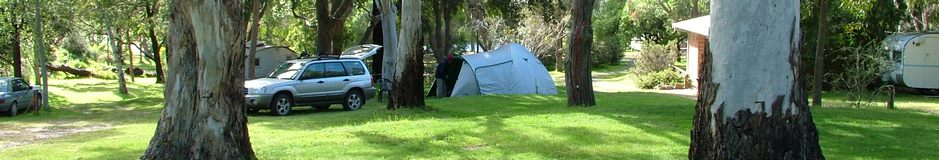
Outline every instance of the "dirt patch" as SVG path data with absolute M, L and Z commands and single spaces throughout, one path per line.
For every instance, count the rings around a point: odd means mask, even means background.
M 79 125 L 60 123 L 53 123 L 49 125 L 40 127 L 31 127 L 0 131 L 0 150 L 31 144 L 44 140 L 56 138 L 79 133 L 103 130 L 112 128 L 111 124 L 91 124 Z

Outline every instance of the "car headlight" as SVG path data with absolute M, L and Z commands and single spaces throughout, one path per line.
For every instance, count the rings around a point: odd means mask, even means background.
M 266 92 L 267 88 L 268 87 L 259 87 L 261 88 L 257 88 L 249 90 L 250 91 L 254 91 L 250 93 L 253 94 L 262 94 Z
M 262 87 L 258 89 L 258 93 L 266 93 L 266 92 L 268 88 L 266 87 Z

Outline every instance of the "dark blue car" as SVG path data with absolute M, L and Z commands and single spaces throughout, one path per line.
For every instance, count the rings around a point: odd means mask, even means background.
M 0 77 L 0 112 L 5 112 L 12 117 L 17 115 L 18 111 L 32 106 L 33 97 L 36 95 L 32 87 L 24 80 L 20 78 Z

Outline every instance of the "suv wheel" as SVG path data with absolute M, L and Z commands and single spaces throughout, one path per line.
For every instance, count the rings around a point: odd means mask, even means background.
M 288 115 L 291 111 L 291 110 L 294 105 L 294 103 L 291 97 L 286 94 L 279 94 L 275 95 L 271 105 L 271 111 L 273 115 L 279 116 L 283 116 Z
M 18 107 L 18 106 L 16 102 L 13 102 L 10 107 L 9 114 L 10 117 L 13 117 L 17 115 Z
M 345 110 L 354 111 L 352 110 L 357 110 L 363 107 L 365 103 L 365 99 L 361 91 L 353 90 L 351 90 L 346 94 L 343 102 L 343 106 Z

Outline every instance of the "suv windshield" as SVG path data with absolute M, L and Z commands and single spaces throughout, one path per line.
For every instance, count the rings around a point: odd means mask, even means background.
M 0 92 L 10 92 L 10 86 L 8 81 L 4 81 L 0 80 Z
M 301 63 L 292 63 L 288 62 L 283 64 L 278 67 L 270 74 L 268 78 L 289 79 L 291 79 L 298 71 L 304 65 Z

